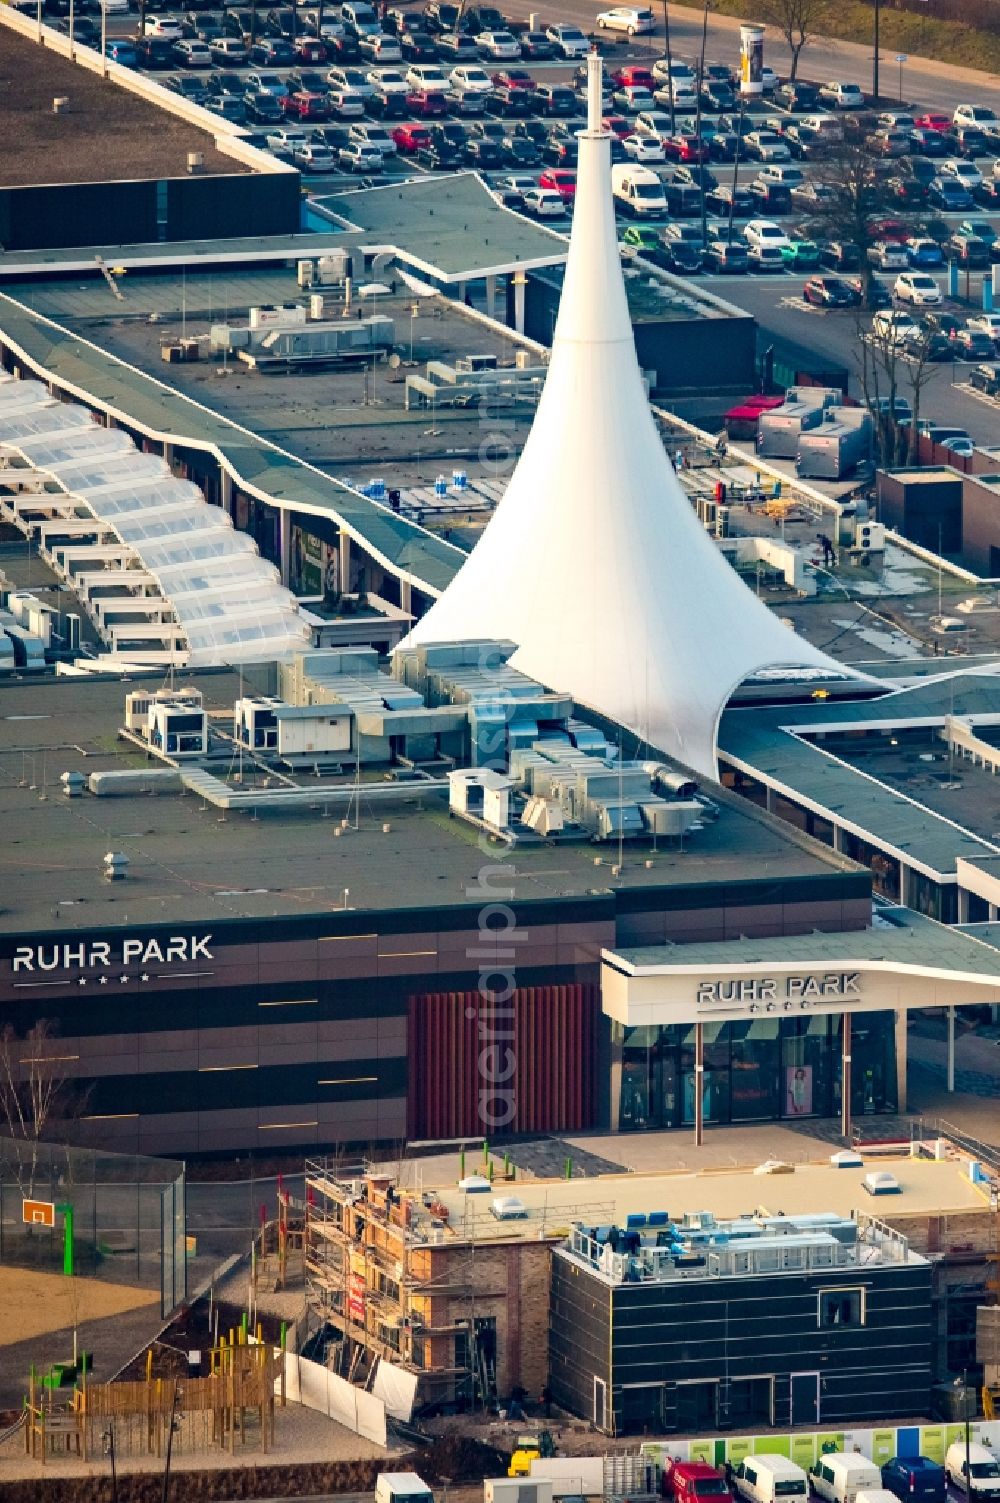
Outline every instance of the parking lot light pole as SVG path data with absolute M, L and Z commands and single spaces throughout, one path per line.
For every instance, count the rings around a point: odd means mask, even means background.
M 667 86 L 672 136 L 676 133 L 676 126 L 675 109 L 673 93 L 671 45 L 668 4 L 668 0 L 663 0 L 663 10 L 665 34 L 665 53 L 668 73 Z
M 879 95 L 879 59 L 880 37 L 880 8 L 881 0 L 875 0 L 874 9 L 873 68 L 873 106 L 877 106 Z

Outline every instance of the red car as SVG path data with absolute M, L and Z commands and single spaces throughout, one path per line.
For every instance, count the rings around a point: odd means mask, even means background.
M 868 223 L 868 231 L 870 238 L 874 241 L 889 241 L 905 243 L 913 233 L 912 227 L 908 226 L 898 219 L 890 218 L 881 218 Z
M 518 90 L 534 91 L 537 87 L 536 80 L 524 69 L 511 68 L 502 70 L 492 75 L 492 81 L 494 88 L 503 88 Z
M 916 117 L 915 124 L 917 128 L 945 133 L 952 129 L 952 120 L 950 116 L 936 112 L 929 112 Z
M 320 39 L 306 37 L 298 40 L 295 47 L 297 59 L 309 65 L 325 63 L 328 59 L 327 48 Z
M 283 97 L 283 105 L 286 114 L 304 121 L 325 121 L 330 119 L 330 104 L 327 96 L 302 90 Z
M 407 96 L 407 107 L 413 114 L 424 118 L 441 116 L 445 115 L 447 108 L 446 96 L 442 93 L 420 89 L 414 91 Z
M 668 159 L 683 163 L 705 163 L 709 158 L 708 144 L 693 136 L 677 135 L 664 138 L 662 142 L 663 152 Z
M 391 132 L 391 136 L 396 145 L 398 151 L 402 153 L 413 153 L 418 150 L 429 146 L 431 142 L 431 134 L 428 128 L 417 124 L 406 123 L 395 126 Z
M 639 87 L 654 92 L 658 86 L 650 70 L 642 66 L 634 65 L 627 65 L 611 76 L 616 89 L 622 89 L 628 87 Z
M 539 187 L 555 190 L 567 205 L 571 205 L 575 197 L 577 176 L 575 170 L 558 168 L 548 168 L 539 175 Z
M 611 115 L 602 119 L 602 129 L 609 131 L 621 141 L 633 133 L 634 127 L 624 115 Z

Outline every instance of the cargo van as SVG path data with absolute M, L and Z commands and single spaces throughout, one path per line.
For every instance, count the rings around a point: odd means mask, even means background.
M 948 1479 L 958 1490 L 968 1493 L 970 1500 L 1000 1498 L 1000 1464 L 992 1453 L 979 1443 L 972 1442 L 967 1446 L 963 1440 L 950 1445 L 945 1458 L 945 1471 Z M 966 1473 L 966 1459 L 968 1453 L 968 1477 Z
M 946 1479 L 943 1466 L 923 1456 L 909 1457 L 895 1457 L 881 1467 L 883 1488 L 901 1499 L 912 1500 L 912 1503 L 947 1503 Z
M 612 190 L 614 198 L 623 205 L 634 215 L 641 217 L 653 217 L 667 213 L 667 203 L 662 183 L 656 174 L 647 167 L 632 165 L 617 165 L 612 168 Z
M 766 1454 L 747 1457 L 734 1470 L 732 1479 L 738 1495 L 752 1503 L 776 1503 L 780 1500 L 800 1500 L 807 1503 L 809 1492 L 808 1479 L 804 1469 L 783 1456 Z
M 824 143 L 838 143 L 843 141 L 844 137 L 843 128 L 839 120 L 829 114 L 814 114 L 803 117 L 800 124 L 817 134 Z
M 432 1491 L 426 1483 L 414 1472 L 387 1473 L 378 1473 L 376 1480 L 375 1503 L 434 1503 Z
M 817 1495 L 828 1503 L 855 1503 L 859 1493 L 865 1491 L 882 1491 L 881 1470 L 871 1461 L 858 1453 L 841 1453 L 831 1452 L 820 1457 L 810 1473 L 812 1486 Z

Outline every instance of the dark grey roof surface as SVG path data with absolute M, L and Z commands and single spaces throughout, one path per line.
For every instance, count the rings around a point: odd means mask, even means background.
M 313 204 L 341 217 L 353 227 L 396 247 L 401 258 L 450 282 L 525 266 L 547 265 L 564 260 L 569 249 L 566 236 L 500 206 L 474 171 L 318 197 Z
M 262 439 L 22 305 L 8 295 L 0 294 L 0 331 L 43 378 L 53 378 L 70 393 L 118 415 L 150 435 L 214 452 L 236 480 L 275 505 L 331 517 L 394 571 L 434 594 L 442 592 L 465 559 L 461 550 L 363 496 Z
M 855 963 L 918 967 L 922 971 L 1000 978 L 1000 951 L 969 933 L 942 925 L 911 910 L 897 908 L 882 912 L 876 927 L 837 934 L 816 933 L 759 938 L 743 937 L 736 941 L 618 948 L 614 956 L 628 967 L 638 969 L 681 965 L 710 970 L 716 966 L 784 963 L 820 967 L 825 965 L 842 969 Z
M 829 701 L 770 709 L 729 710 L 723 715 L 719 735 L 719 752 L 755 769 L 769 782 L 787 788 L 817 808 L 828 811 L 838 823 L 867 835 L 898 853 L 904 859 L 938 874 L 953 875 L 957 858 L 973 859 L 996 853 L 996 845 L 860 771 L 787 729 L 793 727 L 811 733 L 853 726 L 873 726 L 925 720 L 942 721 L 946 714 L 1000 714 L 1000 674 L 985 668 L 971 671 L 949 670 L 940 678 L 865 701 Z
M 625 850 L 625 872 L 619 880 L 610 876 L 611 854 L 596 868 L 591 844 L 517 847 L 505 861 L 502 850 L 484 858 L 478 829 L 449 818 L 443 795 L 411 804 L 370 805 L 361 791 L 359 827 L 334 835 L 341 818 L 323 818 L 320 806 L 270 812 L 226 814 L 191 794 L 146 792 L 118 797 L 66 799 L 59 784 L 62 772 L 153 767 L 140 749 L 117 739 L 126 694 L 138 681 L 66 678 L 5 683 L 0 699 L 0 932 L 124 923 L 146 924 L 199 917 L 222 919 L 329 913 L 342 908 L 347 887 L 352 909 L 387 910 L 483 903 L 480 875 L 487 860 L 496 884 L 508 884 L 517 900 L 586 899 L 620 889 L 713 886 L 706 902 L 722 902 L 721 887 L 749 879 L 808 881 L 824 876 L 863 875 L 855 865 L 777 823 L 735 795 L 719 791 L 720 818 L 686 838 L 684 848 Z M 230 712 L 239 692 L 260 692 L 265 683 L 255 673 L 209 672 L 176 675 L 175 688 L 193 682 L 204 694 L 206 709 Z M 101 874 L 107 851 L 123 851 L 130 859 L 128 880 L 108 885 Z M 227 759 L 211 768 L 221 778 L 230 770 Z M 141 681 L 157 689 L 164 681 L 158 675 Z M 245 765 L 243 788 L 248 786 L 254 770 Z

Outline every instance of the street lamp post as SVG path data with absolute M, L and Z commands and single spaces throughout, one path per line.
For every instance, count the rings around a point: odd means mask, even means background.
M 880 37 L 880 8 L 881 0 L 875 0 L 874 7 L 874 16 L 873 81 L 873 106 L 877 106 L 879 95 L 879 59 Z
M 676 133 L 676 126 L 675 109 L 673 93 L 671 44 L 668 5 L 668 0 L 663 0 L 663 10 L 665 34 L 665 52 L 668 76 L 667 87 L 672 135 Z
M 901 105 L 903 101 L 903 66 L 908 60 L 908 55 L 904 53 L 896 54 L 895 60 L 898 65 L 899 71 L 898 99 Z

